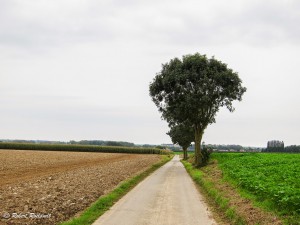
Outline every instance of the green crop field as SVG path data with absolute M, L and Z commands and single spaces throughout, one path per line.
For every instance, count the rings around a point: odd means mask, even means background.
M 283 154 L 278 153 L 274 154 L 262 153 L 213 153 L 212 158 L 217 160 L 222 171 L 225 176 L 225 180 L 227 178 L 241 189 L 253 195 L 257 201 L 262 203 L 282 215 L 296 219 L 300 219 L 300 154 Z

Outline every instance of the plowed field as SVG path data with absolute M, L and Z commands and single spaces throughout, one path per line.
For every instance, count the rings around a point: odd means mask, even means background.
M 68 219 L 79 213 L 104 194 L 116 187 L 121 181 L 133 176 L 138 173 L 145 170 L 155 163 L 160 161 L 160 155 L 127 154 L 71 152 L 24 151 L 16 150 L 0 150 L 0 224 L 55 224 Z

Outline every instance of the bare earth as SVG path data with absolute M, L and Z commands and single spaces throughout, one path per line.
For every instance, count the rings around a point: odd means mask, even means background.
M 133 176 L 138 173 L 145 170 L 155 163 L 161 160 L 159 155 L 125 154 L 73 152 L 24 151 L 14 150 L 0 150 L 0 224 L 56 224 L 72 217 L 85 209 L 102 195 L 110 191 L 123 180 Z M 35 218 L 43 216 L 45 218 Z
M 119 201 L 108 211 L 95 222 L 94 225 L 114 225 L 118 224 L 127 225 L 208 225 L 217 224 L 211 217 L 207 207 L 204 202 L 202 197 L 199 193 L 190 177 L 179 160 L 179 156 L 177 155 L 168 163 L 156 171 L 137 186 Z

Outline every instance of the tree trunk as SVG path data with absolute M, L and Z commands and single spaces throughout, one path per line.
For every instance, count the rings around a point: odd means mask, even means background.
M 183 155 L 184 155 L 183 159 L 186 160 L 187 160 L 188 156 L 187 158 L 187 148 L 183 148 Z
M 195 161 L 194 163 L 196 167 L 199 167 L 201 165 L 202 161 L 201 146 L 201 142 L 203 134 L 203 131 L 198 127 L 196 127 L 195 130 Z

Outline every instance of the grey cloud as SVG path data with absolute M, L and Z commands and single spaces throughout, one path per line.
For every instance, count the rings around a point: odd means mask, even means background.
M 48 10 L 46 6 L 41 6 L 37 8 L 26 6 L 26 2 L 20 5 L 9 4 L 7 0 L 1 3 L 2 13 L 1 20 L 6 22 L 0 24 L 0 45 L 16 45 L 22 47 L 43 47 L 61 45 L 71 43 L 94 42 L 109 42 L 115 39 L 120 39 L 126 41 L 142 40 L 144 42 L 159 42 L 169 45 L 179 44 L 186 45 L 218 45 L 234 43 L 243 43 L 255 45 L 275 45 L 281 42 L 299 43 L 300 37 L 300 30 L 296 28 L 300 22 L 300 3 L 295 2 L 285 3 L 275 1 L 271 3 L 261 2 L 252 5 L 246 4 L 239 10 L 230 10 L 230 3 L 227 8 L 219 8 L 217 3 L 205 12 L 198 13 L 195 9 L 204 7 L 200 1 L 198 5 L 193 2 L 187 1 L 185 10 L 170 1 L 158 2 L 144 2 L 132 0 L 126 1 L 115 0 L 113 1 L 88 1 L 83 6 L 71 7 L 62 6 L 60 10 L 56 8 Z M 31 15 L 21 13 L 25 6 L 31 10 Z
M 233 23 L 235 27 L 240 27 L 241 33 L 244 33 L 244 38 L 249 41 L 253 41 L 263 45 L 276 44 L 284 42 L 289 42 L 292 44 L 299 44 L 300 36 L 300 32 L 297 28 L 300 21 L 300 3 L 279 3 L 267 4 L 263 2 L 250 8 L 241 13 L 240 17 Z
M 205 16 L 194 14 L 183 14 L 178 16 L 180 17 L 184 23 L 184 29 L 175 30 L 175 29 L 168 34 L 169 40 L 175 43 L 198 45 L 219 45 L 235 43 L 241 43 L 253 45 L 267 46 L 282 43 L 299 44 L 300 36 L 300 31 L 297 27 L 300 22 L 300 4 L 295 2 L 290 4 L 286 3 L 273 2 L 268 4 L 260 1 L 260 3 L 252 5 L 245 5 L 241 10 L 235 11 L 230 11 L 230 5 L 224 9 L 211 9 Z M 207 18 L 209 13 L 214 14 L 212 18 Z
M 22 47 L 45 47 L 65 44 L 77 42 L 87 42 L 111 40 L 114 34 L 109 24 L 109 17 L 103 8 L 98 9 L 98 14 L 97 16 L 89 14 L 91 6 L 90 6 L 85 9 L 78 8 L 71 10 L 66 8 L 59 13 L 55 9 L 51 10 L 47 10 L 47 7 L 33 8 L 35 7 L 30 8 L 31 12 L 24 13 L 26 3 L 19 5 L 9 4 L 5 1 L 1 3 L 0 8 L 5 8 L 5 13 L 1 14 L 0 19 L 5 22 L 0 24 L 0 45 L 8 45 Z

